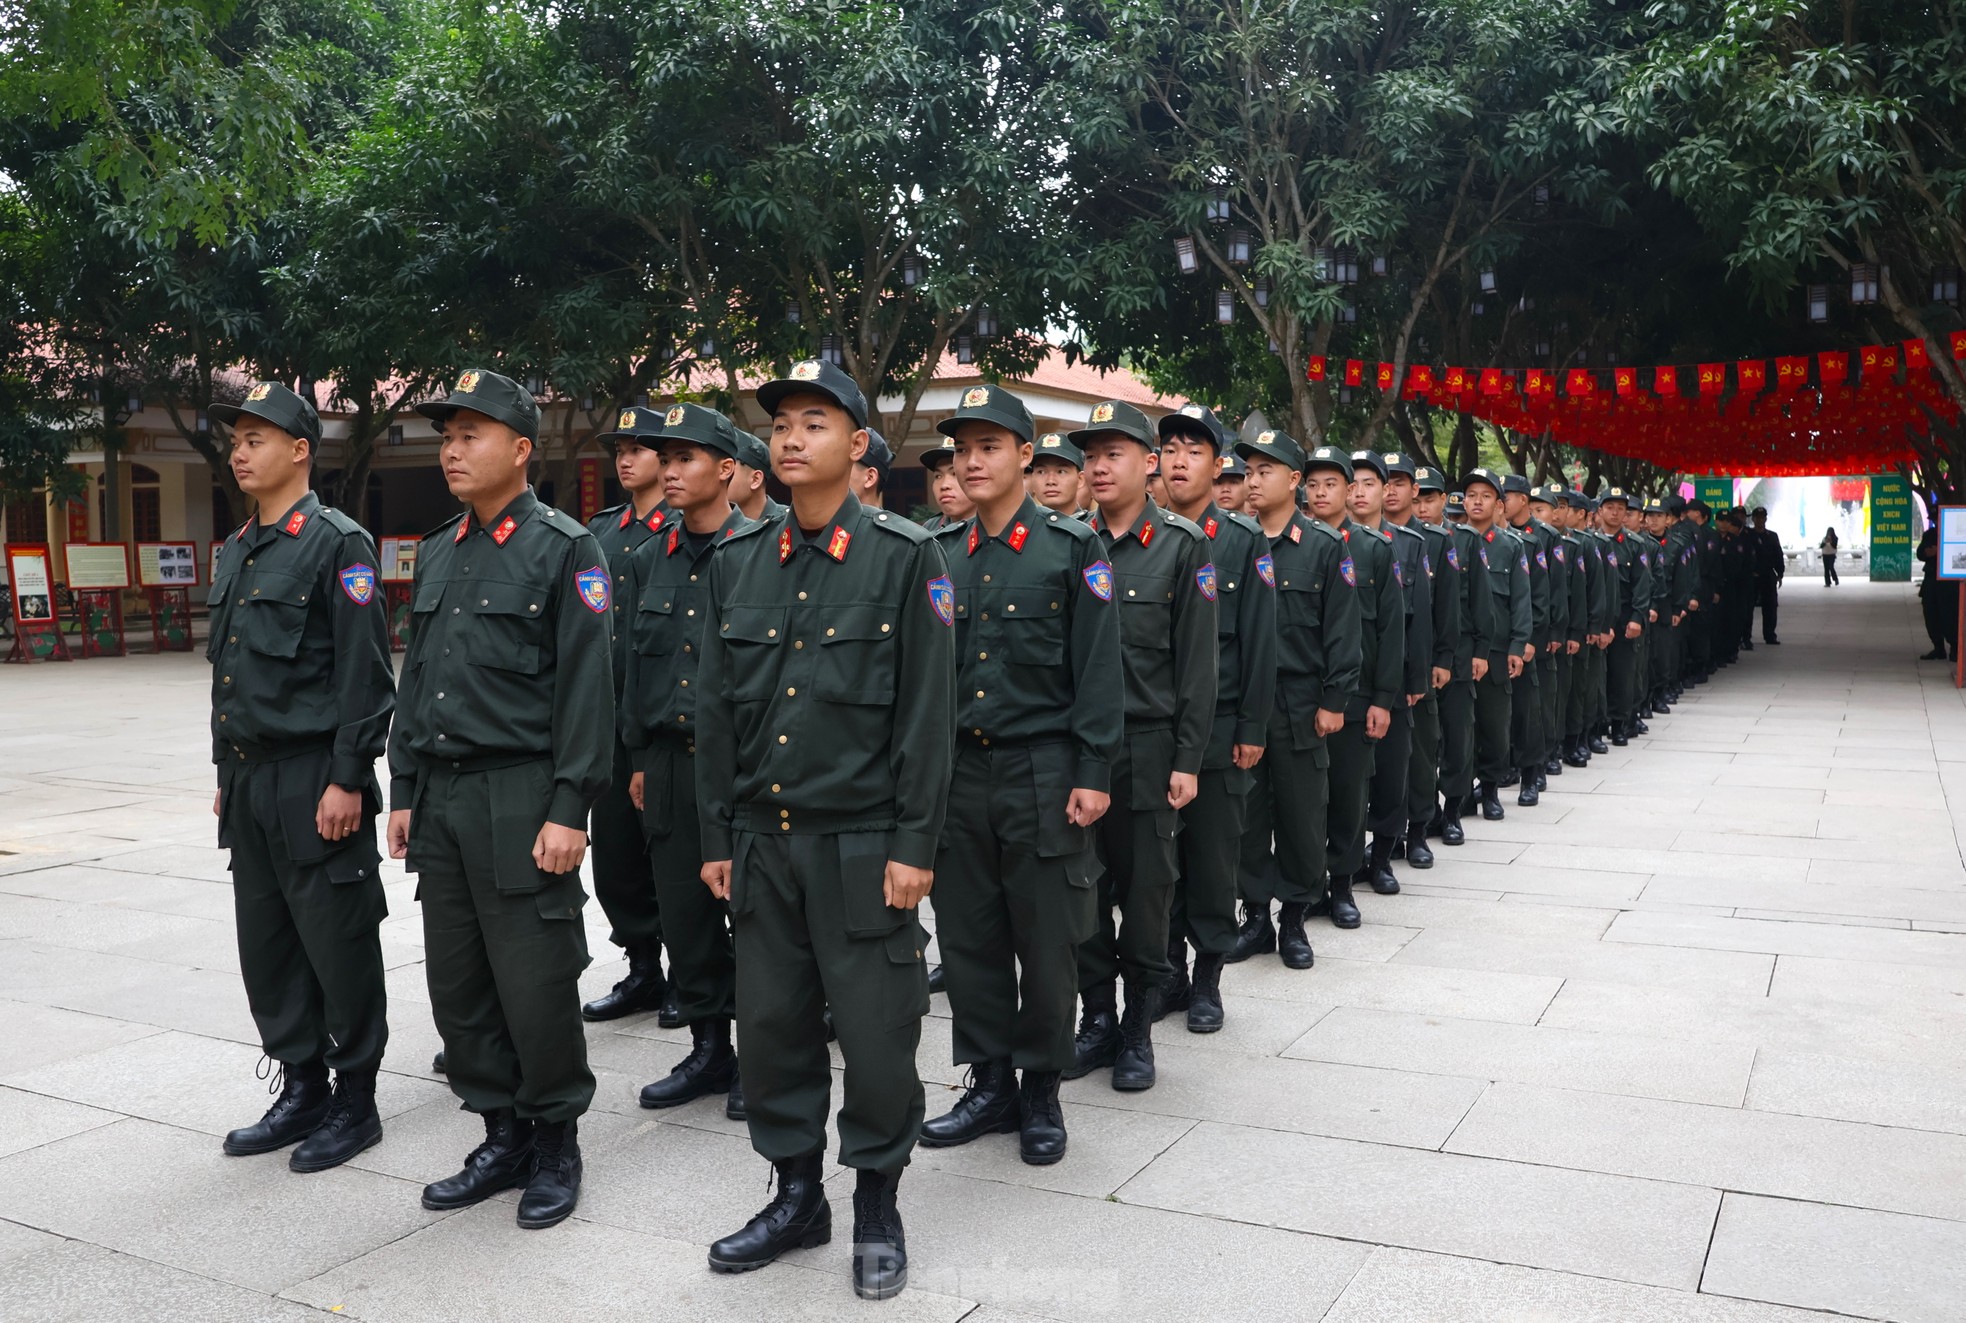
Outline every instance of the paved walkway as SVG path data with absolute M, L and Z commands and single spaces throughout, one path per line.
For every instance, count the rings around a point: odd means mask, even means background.
M 224 860 L 211 844 L 203 661 L 178 655 L 0 670 L 0 1316 L 10 1320 L 539 1320 L 894 1319 L 1505 1321 L 1764 1323 L 1841 1314 L 1936 1323 L 1966 1318 L 1966 1032 L 1966 708 L 1925 648 L 1910 589 L 1853 582 L 1831 592 L 1804 580 L 1785 595 L 1783 648 L 1759 649 L 1634 744 L 1554 781 L 1539 810 L 1511 809 L 1396 898 L 1363 897 L 1367 924 L 1354 934 L 1315 927 L 1316 969 L 1294 974 L 1267 958 L 1228 972 L 1228 1030 L 1209 1039 L 1163 1032 L 1157 1089 L 1121 1096 L 1095 1080 L 1066 1087 L 1071 1157 L 1048 1170 L 1021 1166 L 1011 1137 L 917 1158 L 903 1185 L 914 1284 L 898 1302 L 863 1306 L 851 1297 L 842 1242 L 741 1279 L 708 1274 L 703 1247 L 765 1202 L 766 1169 L 712 1100 L 657 1117 L 636 1108 L 634 1091 L 682 1056 L 685 1038 L 641 1018 L 589 1031 L 601 1091 L 582 1129 L 588 1177 L 577 1219 L 543 1234 L 515 1230 L 511 1196 L 447 1217 L 419 1209 L 418 1185 L 452 1170 L 479 1132 L 425 1068 L 438 1044 L 425 1000 L 417 909 L 398 870 L 384 937 L 393 1004 L 384 1143 L 340 1171 L 299 1178 L 277 1157 L 226 1159 L 217 1137 L 265 1106 L 237 967 Z M 921 1049 L 933 1110 L 952 1099 L 944 998 Z M 599 993 L 621 969 L 608 958 L 585 979 Z M 612 955 L 590 905 L 593 949 Z

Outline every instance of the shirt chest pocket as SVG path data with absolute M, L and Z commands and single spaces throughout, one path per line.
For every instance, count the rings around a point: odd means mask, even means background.
M 814 696 L 824 701 L 861 705 L 889 705 L 895 698 L 898 661 L 895 629 L 897 612 L 893 608 L 870 605 L 838 608 L 828 613 L 819 628 L 820 652 L 814 677 Z
M 1062 597 L 1042 589 L 1006 589 L 983 599 L 1005 660 L 1013 664 L 1037 666 L 1058 666 L 1064 664 L 1066 651 L 1065 624 Z
M 645 591 L 638 604 L 631 630 L 632 643 L 637 653 L 647 656 L 663 656 L 675 653 L 679 645 L 674 591 L 668 588 L 651 588 Z
M 312 586 L 293 576 L 282 574 L 260 574 L 248 580 L 244 575 L 235 581 L 234 606 L 242 615 L 235 619 L 236 629 L 248 647 L 261 654 L 282 658 L 294 658 L 305 629 L 308 602 L 312 594 Z
M 776 687 L 780 665 L 778 654 L 785 641 L 787 611 L 781 608 L 731 607 L 721 627 L 720 636 L 724 645 L 726 661 L 724 682 L 728 696 L 737 701 L 762 701 L 770 699 Z M 804 652 L 804 640 L 799 640 L 801 647 L 796 650 Z
M 1171 651 L 1171 610 L 1174 582 L 1170 576 L 1128 575 L 1121 580 L 1117 598 L 1121 606 L 1121 635 L 1123 647 Z
M 236 574 L 226 573 L 214 582 L 208 592 L 207 600 L 211 621 L 207 651 L 207 660 L 215 660 L 225 644 L 228 634 L 230 596 L 236 581 Z
M 1321 624 L 1323 593 L 1316 583 L 1299 578 L 1285 578 L 1280 576 L 1277 585 L 1278 617 L 1279 625 L 1286 628 L 1315 629 Z
M 520 584 L 486 581 L 460 587 L 465 613 L 471 617 L 470 662 L 479 666 L 523 674 L 537 674 L 541 663 L 545 608 L 541 590 Z

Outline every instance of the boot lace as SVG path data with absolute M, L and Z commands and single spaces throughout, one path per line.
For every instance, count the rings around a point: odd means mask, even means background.
M 889 1222 L 887 1192 L 883 1186 L 857 1187 L 854 1193 L 855 1239 L 857 1243 L 895 1243 L 899 1238 L 898 1222 Z

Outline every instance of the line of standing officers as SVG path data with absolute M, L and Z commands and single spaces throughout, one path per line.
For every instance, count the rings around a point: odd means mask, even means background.
M 1530 807 L 1550 778 L 1620 744 L 1735 654 L 1755 595 L 1737 520 L 1608 488 L 1596 496 L 1477 468 L 1451 496 L 1440 473 L 1401 454 L 1305 447 L 1278 430 L 1242 440 L 1199 404 L 1154 421 L 1122 400 L 1098 403 L 1084 429 L 1039 435 L 1022 400 L 990 384 L 965 390 L 933 466 L 964 498 L 933 532 L 873 505 L 890 452 L 850 377 L 807 361 L 757 391 L 773 421 L 769 448 L 708 407 L 627 408 L 609 433 L 627 500 L 584 525 L 538 500 L 527 482 L 539 409 L 510 378 L 475 369 L 424 411 L 442 430 L 442 473 L 464 511 L 420 542 L 401 678 L 394 680 L 374 542 L 307 491 L 320 424 L 311 402 L 272 382 L 212 414 L 232 426 L 234 473 L 259 510 L 222 548 L 209 601 L 220 844 L 231 848 L 243 974 L 278 1094 L 262 1119 L 225 1137 L 232 1155 L 292 1148 L 294 1171 L 335 1167 L 381 1140 L 375 1081 L 385 1045 L 376 757 L 388 753 L 386 849 L 416 875 L 441 1068 L 485 1138 L 422 1202 L 453 1210 L 517 1188 L 520 1227 L 550 1227 L 574 1211 L 583 1175 L 577 1127 L 595 1092 L 581 1023 L 646 1011 L 691 1033 L 691 1051 L 639 1098 L 659 1110 L 715 1095 L 775 1170 L 770 1203 L 708 1252 L 712 1270 L 742 1273 L 833 1236 L 824 1162 L 836 1040 L 843 1065 L 836 1161 L 852 1170 L 852 1282 L 863 1298 L 893 1297 L 908 1280 L 898 1186 L 913 1149 L 1013 1134 L 1024 1162 L 1056 1164 L 1069 1148 L 1060 1082 L 1099 1074 L 1122 1092 L 1155 1086 L 1154 1025 L 1177 1014 L 1193 1034 L 1224 1026 L 1223 966 L 1272 953 L 1293 970 L 1313 965 L 1308 920 L 1358 927 L 1357 888 L 1397 893 L 1394 861 L 1430 868 L 1433 841 L 1461 845 L 1466 814 L 1500 819 L 1504 786 Z M 931 987 L 919 907 L 932 889 L 960 1095 L 931 1117 L 915 1062 Z M 629 970 L 607 995 L 583 1005 L 582 860 L 591 847 L 595 890 Z M 792 492 L 789 508 L 764 496 L 768 469 Z

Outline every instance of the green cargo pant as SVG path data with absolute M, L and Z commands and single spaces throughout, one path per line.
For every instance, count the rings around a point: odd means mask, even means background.
M 1099 868 L 1090 828 L 1075 826 L 1066 819 L 1076 756 L 1070 744 L 987 747 L 965 740 L 958 747 L 944 827 L 938 846 L 934 895 L 937 932 L 952 1015 L 953 1058 L 956 1065 L 1008 1059 L 1016 1068 L 1060 1072 L 1071 1065 L 1078 986 L 1078 947 L 1095 929 L 1095 885 Z
M 1409 762 L 1406 818 L 1409 823 L 1430 823 L 1438 810 L 1443 755 L 1442 690 L 1431 689 L 1411 710 L 1412 732 Z
M 828 1007 L 844 1063 L 843 1099 L 838 1119 L 840 1165 L 896 1173 L 909 1162 L 925 1112 L 924 1092 L 915 1064 L 922 1020 L 930 1002 L 917 913 L 888 907 L 883 894 L 890 833 L 762 834 L 740 829 L 734 833 L 730 906 L 736 946 L 738 1038 L 750 1137 L 755 1151 L 774 1162 L 823 1152 L 833 1082 L 824 1019 Z
M 1327 804 L 1325 874 L 1314 901 L 1323 899 L 1330 874 L 1355 875 L 1363 865 L 1367 809 L 1374 766 L 1374 742 L 1366 738 L 1364 717 L 1347 717 L 1344 727 L 1325 739 L 1330 761 Z M 1289 811 L 1287 806 L 1279 804 L 1278 813 Z
M 1232 949 L 1237 929 L 1235 909 L 1239 863 L 1250 794 L 1255 778 L 1251 771 L 1233 767 L 1204 769 L 1199 773 L 1197 797 L 1181 811 L 1183 827 L 1178 839 L 1180 875 L 1174 887 L 1170 932 L 1200 952 L 1226 954 Z
M 590 843 L 595 898 L 611 924 L 610 940 L 615 946 L 652 951 L 663 941 L 663 926 L 657 891 L 641 818 L 628 795 L 628 781 L 635 766 L 627 750 L 616 740 L 611 784 L 590 811 Z
M 1079 986 L 1082 991 L 1110 983 L 1119 976 L 1145 983 L 1163 983 L 1172 973 L 1167 953 L 1173 891 L 1178 869 L 1177 836 L 1182 818 L 1167 800 L 1174 755 L 1174 735 L 1168 728 L 1129 730 L 1111 767 L 1112 803 L 1094 828 L 1104 872 L 1098 886 L 1094 932 L 1079 948 Z
M 1531 694 L 1526 680 L 1532 674 L 1526 667 L 1522 678 L 1512 678 L 1509 673 L 1507 655 L 1499 653 L 1492 655 L 1486 678 L 1473 684 L 1475 725 L 1474 753 L 1477 775 L 1484 785 L 1496 785 L 1511 766 L 1513 715 L 1518 684 L 1524 694 Z
M 452 1090 L 474 1113 L 511 1107 L 521 1117 L 557 1122 L 578 1118 L 589 1108 L 596 1083 L 587 1062 L 578 979 L 590 961 L 580 912 L 587 898 L 577 873 L 543 874 L 532 861 L 532 849 L 546 817 L 552 782 L 550 762 L 539 759 L 488 770 L 453 770 L 446 764 L 429 764 L 421 770 L 411 824 L 408 869 L 417 874 L 424 921 L 427 983 Z
M 330 844 L 315 829 L 315 814 L 328 777 L 329 752 L 326 748 L 275 761 L 219 763 L 221 846 L 230 846 L 238 946 L 244 985 L 264 1053 L 273 1060 L 291 1065 L 322 1061 L 336 1070 L 373 1071 L 380 1065 L 387 1039 L 386 1000 L 378 928 L 386 912 L 373 819 L 380 798 L 372 787 L 365 796 L 366 821 L 350 839 Z
M 1270 900 L 1309 905 L 1325 893 L 1330 760 L 1328 741 L 1316 734 L 1314 701 L 1286 707 L 1280 700 L 1270 719 L 1266 752 L 1254 770 L 1254 781 L 1248 798 L 1239 881 L 1245 903 L 1255 912 L 1268 913 Z
M 644 778 L 644 800 L 640 830 L 645 837 L 648 870 L 653 879 L 657 904 L 664 919 L 669 958 L 669 977 L 684 1024 L 734 1015 L 735 975 L 728 906 L 701 881 L 702 853 L 694 767 L 694 744 L 658 737 L 648 748 L 636 751 L 637 766 Z

